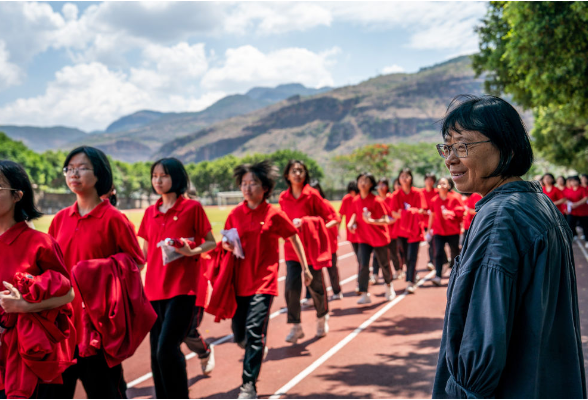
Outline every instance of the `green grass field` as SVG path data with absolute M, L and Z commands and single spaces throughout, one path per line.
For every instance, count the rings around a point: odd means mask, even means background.
M 213 206 L 208 206 L 204 208 L 212 227 L 214 236 L 218 240 L 220 240 L 220 230 L 223 229 L 227 216 L 234 206 L 221 207 Z M 145 210 L 123 210 L 123 211 L 133 223 L 138 230 Z M 54 215 L 45 215 L 34 222 L 36 229 L 43 232 L 47 232 Z M 341 201 L 334 201 L 332 203 L 333 206 L 337 211 L 340 207 Z

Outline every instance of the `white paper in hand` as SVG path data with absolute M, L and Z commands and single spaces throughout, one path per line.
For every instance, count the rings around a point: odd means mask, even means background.
M 236 228 L 232 228 L 228 230 L 221 230 L 221 234 L 223 235 L 223 241 L 227 242 L 233 246 L 233 254 L 237 257 L 244 259 L 244 255 L 239 236 L 238 232 Z
M 183 257 L 185 256 L 177 252 L 174 247 L 167 244 L 166 241 L 172 240 L 169 238 L 161 241 L 157 243 L 157 248 L 161 248 L 162 254 L 163 265 L 165 266 L 171 262 Z M 193 241 L 195 238 L 187 238 L 185 239 Z

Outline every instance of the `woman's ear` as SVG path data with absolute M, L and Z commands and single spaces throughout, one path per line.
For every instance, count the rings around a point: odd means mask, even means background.
M 14 195 L 13 195 L 15 199 L 15 203 L 16 203 L 22 200 L 24 194 L 23 191 L 19 190 L 15 191 L 14 190 Z

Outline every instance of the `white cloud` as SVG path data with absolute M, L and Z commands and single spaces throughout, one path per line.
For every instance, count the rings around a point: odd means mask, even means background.
M 6 48 L 4 40 L 0 40 L 0 90 L 1 90 L 7 87 L 17 85 L 21 83 L 23 73 L 21 69 L 16 65 L 9 61 L 9 54 Z
M 225 54 L 224 65 L 210 69 L 203 77 L 201 84 L 203 88 L 230 91 L 244 91 L 254 86 L 272 86 L 285 83 L 297 82 L 309 87 L 316 87 L 329 86 L 335 84 L 328 68 L 334 62 L 333 57 L 341 51 L 337 47 L 320 54 L 315 53 L 303 48 L 287 48 L 265 54 L 253 46 L 248 45 L 233 49 L 228 49 Z
M 393 64 L 394 65 L 384 67 L 381 72 L 383 74 L 388 74 L 401 73 L 405 71 L 405 69 L 399 65 Z

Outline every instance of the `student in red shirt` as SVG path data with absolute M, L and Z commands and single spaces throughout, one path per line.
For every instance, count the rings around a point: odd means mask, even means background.
M 351 206 L 352 200 L 358 193 L 357 185 L 356 181 L 350 181 L 347 186 L 347 194 L 343 198 L 340 207 L 339 213 L 341 217 L 345 217 L 346 238 L 351 244 L 357 259 L 358 254 L 358 250 L 359 244 L 356 235 L 350 231 L 347 227 L 347 223 L 348 223 L 353 213 Z
M 563 214 L 566 214 L 567 208 L 566 204 L 567 200 L 561 190 L 555 186 L 555 180 L 554 176 L 550 173 L 545 173 L 541 179 L 542 186 L 544 195 L 545 194 L 548 196 Z
M 290 160 L 284 169 L 283 177 L 290 188 L 281 193 L 279 199 L 280 206 L 293 223 L 297 229 L 301 226 L 301 217 L 312 216 L 320 217 L 325 220 L 327 229 L 336 225 L 337 221 L 331 218 L 331 211 L 325 204 L 319 193 L 309 186 L 310 178 L 307 166 L 300 160 Z M 294 325 L 285 340 L 290 343 L 295 343 L 304 336 L 300 323 L 301 306 L 300 302 L 302 287 L 301 273 L 308 270 L 303 269 L 298 256 L 294 250 L 291 242 L 286 242 L 284 248 L 287 271 L 285 286 L 288 315 L 287 322 Z M 312 282 L 306 285 L 310 291 L 317 314 L 317 337 L 325 336 L 328 332 L 328 300 L 322 270 L 311 267 L 308 271 L 312 274 Z
M 48 235 L 30 228 L 26 223 L 38 218 L 42 215 L 36 208 L 34 202 L 34 193 L 28 175 L 20 165 L 11 161 L 0 160 L 0 253 L 2 257 L 2 267 L 0 271 L 0 281 L 4 282 L 5 291 L 0 292 L 0 306 L 5 313 L 34 313 L 60 307 L 72 301 L 74 297 L 73 287 L 67 295 L 51 298 L 35 303 L 30 303 L 23 299 L 21 293 L 9 282 L 13 282 L 15 274 L 19 272 L 35 275 L 39 275 L 48 270 L 56 271 L 68 279 L 70 278 L 69 274 L 64 265 L 63 257 L 58 244 Z M 5 369 L 4 360 L 0 359 L 1 368 L 6 374 L 0 378 L 0 397 L 5 398 L 4 383 L 19 378 L 13 375 L 19 372 Z M 36 395 L 40 398 L 49 398 L 51 385 L 37 384 Z
M 329 201 L 328 201 L 322 188 L 317 180 L 313 180 L 310 184 L 311 187 L 319 192 L 325 204 L 331 212 L 331 219 L 337 220 L 337 224 L 329 228 L 330 245 L 332 253 L 332 265 L 327 270 L 331 284 L 332 289 L 334 294 L 330 298 L 330 300 L 341 300 L 343 297 L 339 280 L 339 273 L 337 265 L 337 259 L 339 226 L 341 222 L 341 216 L 336 211 Z M 307 291 L 307 299 L 310 292 Z
M 563 192 L 563 194 L 567 200 L 567 208 L 568 212 L 567 219 L 574 236 L 574 239 L 577 235 L 576 226 L 580 225 L 588 243 L 588 204 L 586 204 L 588 197 L 588 192 L 580 186 L 580 179 L 577 175 L 575 176 L 568 177 L 567 181 L 570 185 L 570 188 L 566 188 Z
M 185 358 L 179 347 L 191 325 L 193 314 L 202 311 L 194 307 L 198 290 L 198 279 L 201 267 L 200 254 L 212 250 L 216 245 L 209 221 L 200 203 L 185 197 L 190 183 L 188 175 L 182 163 L 174 158 L 165 158 L 157 161 L 151 166 L 151 180 L 153 191 L 162 197 L 145 211 L 138 235 L 144 239 L 143 251 L 147 261 L 147 269 L 145 277 L 145 292 L 158 316 L 157 320 L 150 332 L 151 364 L 157 398 L 188 398 L 189 392 Z M 162 249 L 158 246 L 168 238 L 182 242 L 182 246 L 174 250 L 183 256 L 164 265 L 162 257 Z M 213 350 L 202 340 L 198 354 L 203 372 L 209 375 L 214 365 Z M 193 249 L 184 238 L 199 245 Z
M 473 218 L 476 214 L 475 206 L 478 201 L 482 199 L 481 195 L 477 193 L 473 193 L 467 196 L 465 203 L 465 209 L 464 213 L 463 226 L 464 230 L 463 235 L 464 239 L 467 234 L 471 225 Z
M 434 173 L 426 173 L 424 181 L 425 186 L 422 190 L 423 195 L 425 199 L 426 205 L 427 214 L 422 214 L 423 221 L 425 228 L 425 233 L 427 232 L 429 219 L 429 212 L 431 208 L 431 201 L 438 193 L 437 187 L 436 189 L 434 184 L 438 181 Z M 431 271 L 435 269 L 433 262 L 434 258 L 434 243 L 429 241 L 429 260 L 427 264 L 427 268 Z
M 447 243 L 450 248 L 450 259 L 453 260 L 459 255 L 459 239 L 464 208 L 460 198 L 451 192 L 454 187 L 453 181 L 449 178 L 441 178 L 438 182 L 438 195 L 431 200 L 431 206 L 428 225 L 428 235 L 433 235 L 433 240 L 435 252 L 434 258 L 435 260 L 436 276 L 432 281 L 433 285 L 440 286 L 441 282 L 443 264 L 447 258 L 445 252 L 445 244 Z
M 126 217 L 106 200 L 99 198 L 111 190 L 113 181 L 111 166 L 105 154 L 101 150 L 83 145 L 71 151 L 64 162 L 64 173 L 68 187 L 75 194 L 77 200 L 75 204 L 60 211 L 51 222 L 49 233 L 57 242 L 63 251 L 65 265 L 69 272 L 80 261 L 106 258 L 119 253 L 128 253 L 141 268 L 144 263 L 143 255 L 134 232 Z M 111 368 L 107 364 L 102 349 L 97 354 L 89 357 L 77 357 L 77 364 L 70 367 L 63 374 L 64 385 L 56 385 L 54 398 L 73 398 L 78 378 L 80 379 L 89 398 L 124 398 L 126 394 L 126 385 L 121 364 Z M 83 324 L 81 319 L 82 307 L 82 299 L 94 295 L 90 293 L 76 293 L 73 304 L 78 346 L 82 342 Z
M 392 204 L 392 216 L 396 219 L 395 226 L 401 251 L 406 260 L 407 267 L 406 280 L 408 282 L 407 293 L 414 293 L 416 286 L 416 267 L 419 247 L 419 243 L 424 240 L 422 225 L 417 224 L 413 224 L 407 229 L 402 229 L 403 225 L 402 216 L 402 211 L 409 211 L 413 213 L 425 214 L 426 203 L 422 192 L 412 186 L 413 179 L 412 172 L 409 168 L 405 168 L 400 172 L 398 177 L 401 189 L 395 192 Z
M 232 321 L 232 327 L 235 342 L 245 349 L 242 379 L 239 398 L 257 398 L 256 384 L 260 371 L 266 345 L 270 310 L 274 297 L 278 295 L 279 243 L 280 238 L 287 240 L 299 260 L 305 276 L 305 284 L 308 286 L 313 278 L 308 266 L 301 241 L 293 224 L 283 211 L 269 204 L 267 200 L 271 194 L 278 176 L 277 169 L 268 160 L 255 164 L 246 164 L 236 167 L 233 175 L 244 196 L 244 201 L 231 211 L 224 226 L 226 230 L 236 228 L 243 251 L 244 259 L 236 258 L 235 273 L 235 286 L 237 309 Z M 232 253 L 233 247 L 227 242 L 223 242 L 224 249 Z
M 566 187 L 566 178 L 562 176 L 558 176 L 556 180 L 556 182 L 555 186 L 563 193 L 563 191 Z
M 354 212 L 348 224 L 349 229 L 357 235 L 359 242 L 359 251 L 360 271 L 358 277 L 358 285 L 361 296 L 357 304 L 371 304 L 371 298 L 368 290 L 369 278 L 369 262 L 373 251 L 375 253 L 382 271 L 386 287 L 385 300 L 392 301 L 396 295 L 393 285 L 388 249 L 390 238 L 388 227 L 390 223 L 389 210 L 382 198 L 376 196 L 372 193 L 376 188 L 376 182 L 374 177 L 371 173 L 365 172 L 358 176 L 357 183 L 360 194 L 353 199 L 352 207 Z

